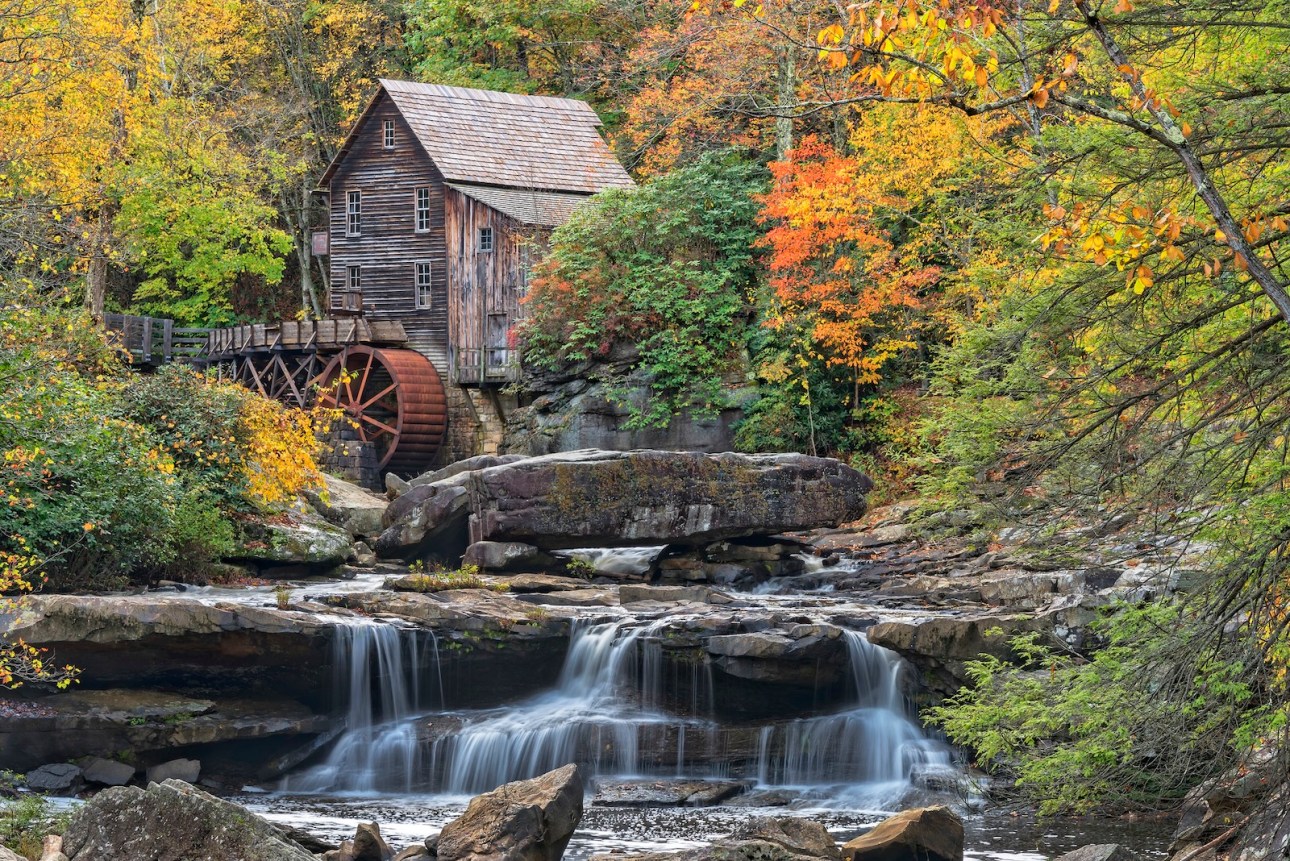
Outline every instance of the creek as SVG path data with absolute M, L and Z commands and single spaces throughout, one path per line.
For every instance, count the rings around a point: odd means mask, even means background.
M 350 834 L 358 821 L 378 821 L 394 845 L 422 840 L 461 812 L 470 796 L 577 760 L 597 784 L 620 790 L 618 800 L 591 795 L 583 821 L 566 857 L 576 861 L 607 850 L 672 851 L 702 845 L 750 816 L 791 813 L 818 819 L 845 840 L 900 808 L 933 802 L 950 803 L 967 812 L 969 858 L 985 861 L 1041 861 L 1090 842 L 1121 842 L 1148 857 L 1160 857 L 1166 827 L 1116 822 L 1036 823 L 983 810 L 957 755 L 944 741 L 918 724 L 911 702 L 911 671 L 895 653 L 871 644 L 861 630 L 844 630 L 847 687 L 841 703 L 821 709 L 806 702 L 798 719 L 732 724 L 719 719 L 710 665 L 698 661 L 684 668 L 663 660 L 662 644 L 683 609 L 660 615 L 619 610 L 607 621 L 600 612 L 572 620 L 565 664 L 552 688 L 493 709 L 456 709 L 445 695 L 443 643 L 430 630 L 379 619 L 351 618 L 337 628 L 331 654 L 336 724 L 345 728 L 332 746 L 273 786 L 236 799 L 266 816 L 337 840 Z M 720 806 L 689 807 L 665 800 L 650 804 L 649 793 L 682 782 L 709 782 L 715 791 L 736 782 L 741 793 Z M 793 601 L 791 596 L 763 594 L 757 598 L 772 607 Z

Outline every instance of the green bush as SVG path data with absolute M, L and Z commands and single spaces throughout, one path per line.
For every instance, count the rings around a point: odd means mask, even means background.
M 7 505 L 0 506 L 0 534 L 36 550 L 45 560 L 44 571 L 60 589 L 119 587 L 132 569 L 165 564 L 174 553 L 168 535 L 183 489 L 168 458 L 157 450 L 148 429 L 113 416 L 116 401 L 114 387 L 70 375 L 33 375 L 13 380 L 4 401 L 5 421 L 0 422 L 0 451 L 4 451 Z
M 1263 734 L 1280 730 L 1285 710 L 1265 708 L 1259 679 L 1261 663 L 1247 644 L 1234 640 L 1217 644 L 1176 605 L 1162 602 L 1139 607 L 1119 606 L 1096 626 L 1106 644 L 1088 657 L 1046 646 L 1035 633 L 1010 640 L 1016 662 L 985 656 L 967 666 L 973 684 L 923 715 L 943 728 L 950 739 L 973 750 L 981 767 L 1007 780 L 1000 783 L 1047 815 L 1154 808 L 1178 801 L 1202 778 L 1230 766 Z
M 650 382 L 651 400 L 643 407 L 628 400 L 628 389 L 620 380 L 605 378 L 612 397 L 631 411 L 633 427 L 665 426 L 681 411 L 711 412 L 725 405 L 727 396 L 722 377 L 743 367 L 752 299 L 757 279 L 755 195 L 764 189 L 768 176 L 764 169 L 731 153 L 715 153 L 638 188 L 603 192 L 553 233 L 551 254 L 538 266 L 528 301 L 530 315 L 520 333 L 525 363 L 554 371 L 564 365 L 635 351 L 628 370 L 644 372 Z

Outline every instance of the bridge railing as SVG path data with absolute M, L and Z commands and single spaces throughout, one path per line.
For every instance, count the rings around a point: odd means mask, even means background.
M 204 328 L 176 327 L 172 319 L 156 318 L 117 314 L 104 314 L 104 326 L 121 348 L 130 354 L 133 363 L 147 365 L 159 365 L 176 361 L 201 362 L 208 356 L 210 330 Z

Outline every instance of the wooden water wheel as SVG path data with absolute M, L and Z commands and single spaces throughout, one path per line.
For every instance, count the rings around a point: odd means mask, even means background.
M 356 427 L 361 439 L 374 445 L 381 470 L 396 472 L 414 472 L 426 467 L 440 447 L 447 425 L 447 407 L 444 387 L 435 366 L 420 353 L 405 349 L 384 349 L 361 345 L 348 348 L 333 358 L 321 376 L 322 388 L 319 400 L 322 405 L 339 408 Z

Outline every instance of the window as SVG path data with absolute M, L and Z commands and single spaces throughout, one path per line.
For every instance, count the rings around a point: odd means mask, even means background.
M 361 266 L 357 265 L 352 265 L 347 267 L 346 289 L 350 291 L 357 291 L 361 290 Z
M 383 144 L 385 149 L 393 149 L 395 145 L 395 124 L 393 120 L 389 119 L 384 121 L 383 132 Z
M 494 239 L 493 236 L 493 229 L 490 227 L 480 227 L 478 235 L 478 251 L 483 252 L 492 252 Z
M 428 309 L 432 307 L 432 263 L 427 261 L 416 261 L 415 266 L 415 304 L 418 309 Z
M 426 187 L 420 187 L 415 189 L 415 232 L 424 233 L 430 231 L 430 189 Z
M 357 236 L 361 234 L 361 191 L 349 191 L 347 194 L 347 226 L 346 233 L 350 236 Z

